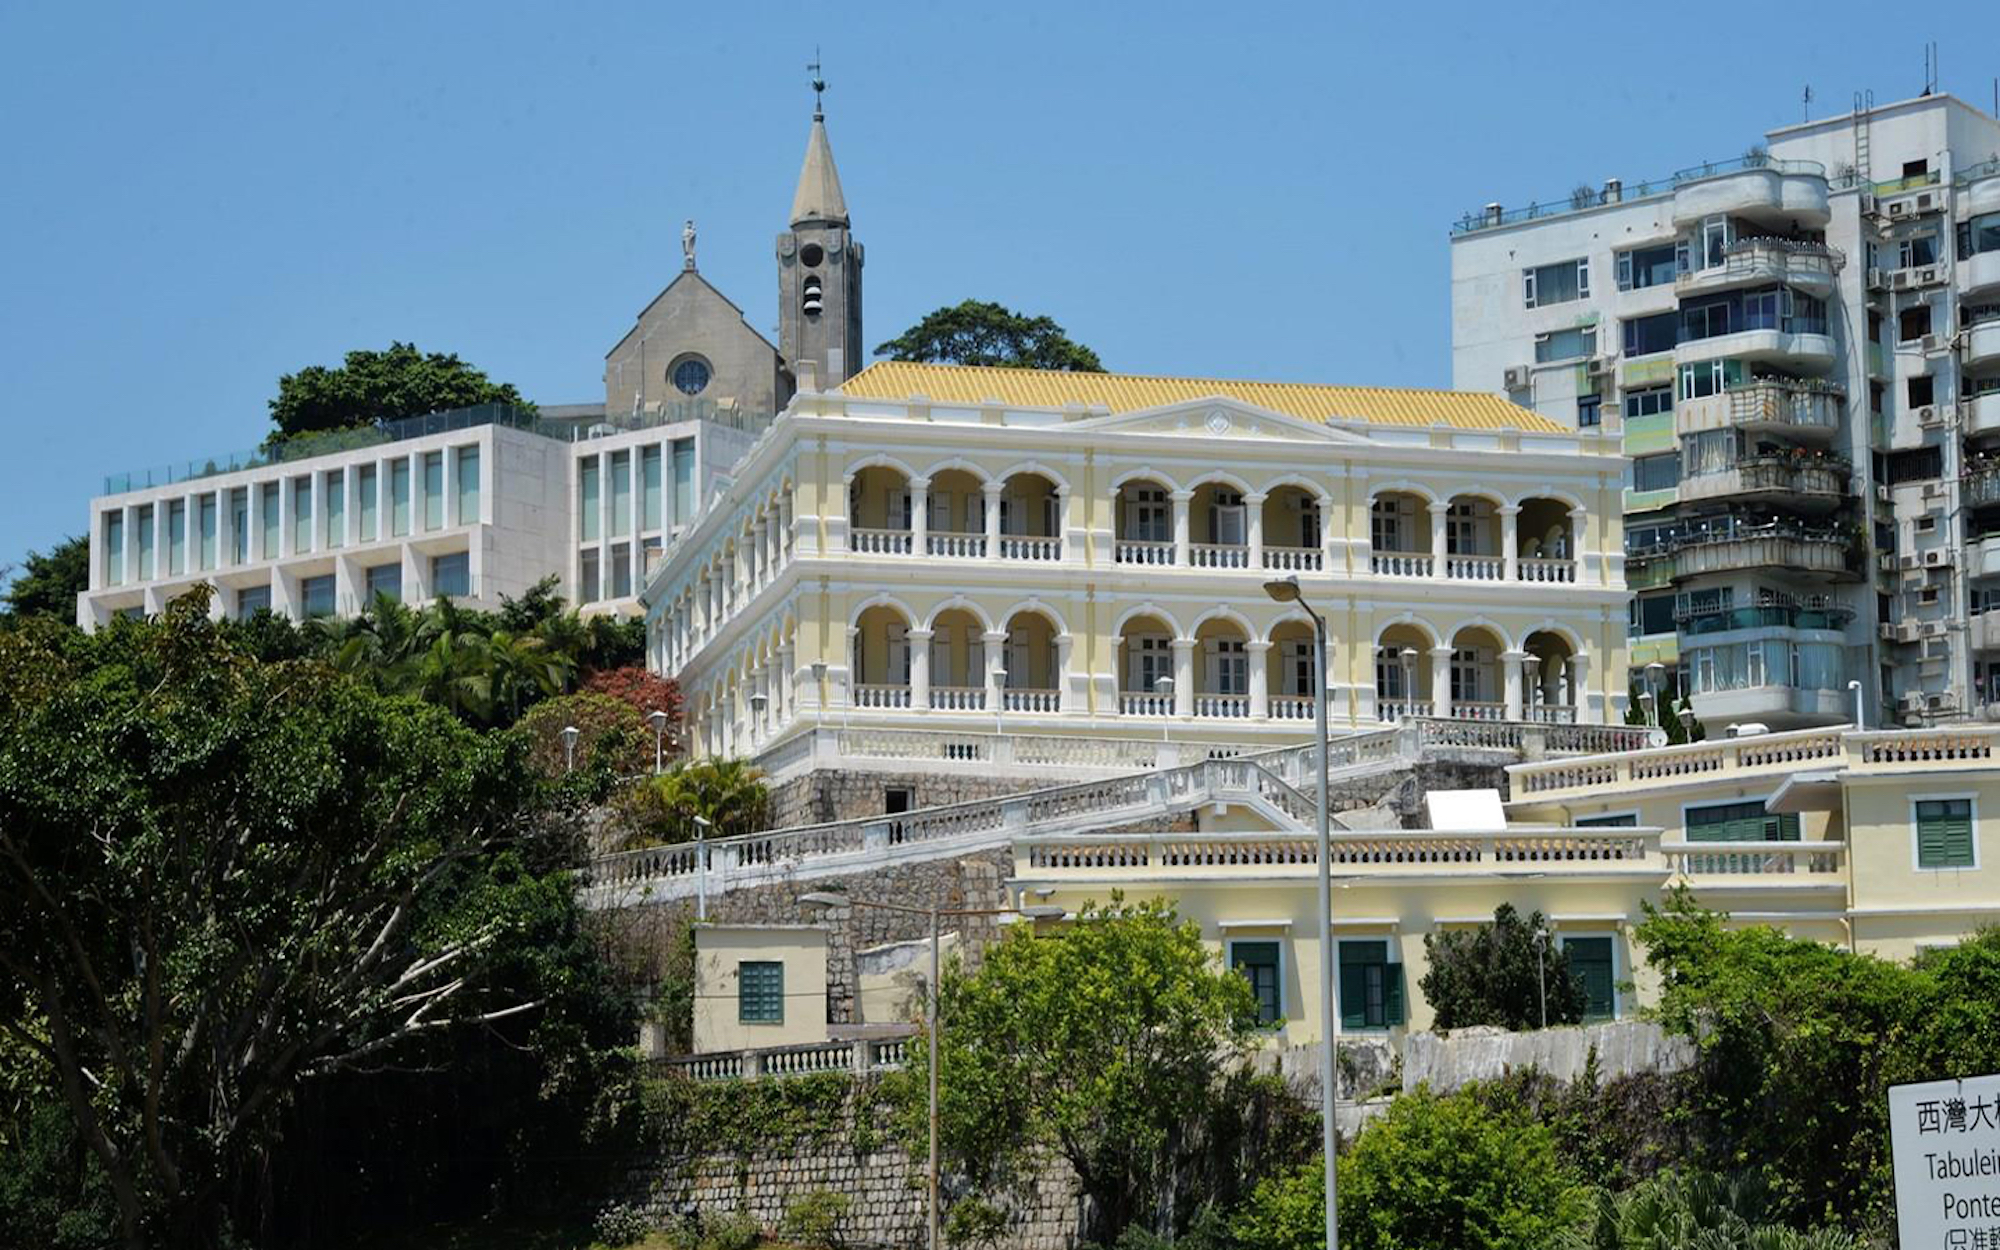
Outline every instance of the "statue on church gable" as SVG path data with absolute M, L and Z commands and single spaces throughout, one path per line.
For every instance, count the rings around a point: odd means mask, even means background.
M 695 224 L 692 219 L 688 219 L 684 225 L 682 233 L 682 245 L 684 256 L 684 269 L 693 272 L 696 268 L 696 231 Z

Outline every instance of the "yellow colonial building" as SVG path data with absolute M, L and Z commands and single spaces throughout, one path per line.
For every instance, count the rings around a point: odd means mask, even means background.
M 910 735 L 966 734 L 1042 742 L 1184 740 L 1252 747 L 1299 741 L 1312 719 L 1312 627 L 1305 613 L 1266 596 L 1265 580 L 1294 574 L 1331 626 L 1327 668 L 1335 728 L 1361 728 L 1412 716 L 1553 724 L 1619 722 L 1624 715 L 1626 606 L 1619 514 L 1623 465 L 1616 439 L 1566 429 L 1491 395 L 880 363 L 822 392 L 809 379 L 644 587 L 652 666 L 682 684 L 697 753 L 753 756 L 770 773 L 801 767 L 814 726 Z M 981 758 L 987 746 L 968 742 L 957 759 Z

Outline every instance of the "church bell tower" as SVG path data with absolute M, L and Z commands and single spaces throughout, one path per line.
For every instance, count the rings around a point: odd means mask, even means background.
M 776 248 L 780 291 L 780 350 L 800 389 L 826 390 L 839 385 L 867 363 L 861 316 L 863 248 L 852 238 L 848 213 L 817 97 L 826 85 L 815 78 L 816 102 L 808 144 L 791 211 L 790 229 L 778 236 Z

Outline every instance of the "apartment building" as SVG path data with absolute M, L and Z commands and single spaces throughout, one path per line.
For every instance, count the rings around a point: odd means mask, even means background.
M 1000 739 L 1054 754 L 1083 738 L 1284 744 L 1311 730 L 1314 629 L 1304 610 L 1269 597 L 1265 581 L 1294 575 L 1331 628 L 1325 669 L 1337 728 L 1417 717 L 1556 725 L 1621 722 L 1626 699 L 1619 449 L 1614 435 L 1570 429 L 1490 395 L 975 368 L 886 362 L 823 392 L 806 386 L 746 456 L 732 481 L 643 591 L 653 667 L 681 683 L 698 754 L 750 756 L 775 775 L 805 759 L 814 728 L 836 723 L 855 750 L 898 750 L 939 765 L 976 760 Z
M 2000 698 L 2000 640 L 1983 621 L 2000 576 L 2000 473 L 1991 456 L 2000 421 L 2000 121 L 1947 94 L 1879 106 L 1859 97 L 1851 114 L 1774 130 L 1740 156 L 1690 166 L 1664 178 L 1585 185 L 1554 203 L 1473 212 L 1452 227 L 1454 386 L 1500 393 L 1562 425 L 1618 434 L 1632 462 L 1625 497 L 1631 680 L 1685 693 L 1712 733 L 1738 722 L 1789 728 L 1851 721 L 1924 723 L 1981 714 Z
M 502 405 L 379 420 L 365 427 L 311 435 L 153 469 L 110 475 L 89 508 L 90 580 L 77 605 L 78 624 L 92 629 L 121 613 L 152 614 L 199 582 L 216 587 L 211 611 L 241 618 L 266 609 L 296 620 L 358 613 L 379 594 L 414 603 L 442 596 L 488 608 L 554 574 L 563 597 L 589 611 L 637 613 L 637 590 L 795 388 L 795 368 L 835 381 L 851 375 L 859 355 L 862 246 L 855 241 L 822 115 L 815 112 L 787 228 L 776 241 L 780 343 L 774 347 L 697 269 L 694 223 L 683 227 L 680 271 L 642 310 L 604 359 L 604 401 L 526 411 Z

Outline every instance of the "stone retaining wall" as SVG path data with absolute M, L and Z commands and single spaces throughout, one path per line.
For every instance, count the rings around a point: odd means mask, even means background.
M 1696 1057 L 1692 1040 L 1669 1033 L 1652 1021 L 1622 1021 L 1517 1033 L 1490 1027 L 1459 1029 L 1448 1036 L 1426 1032 L 1413 1033 L 1405 1039 L 1403 1053 L 1403 1087 L 1407 1092 L 1426 1082 L 1436 1092 L 1449 1092 L 1471 1082 L 1498 1079 L 1513 1070 L 1533 1067 L 1561 1082 L 1569 1082 L 1582 1075 L 1594 1048 L 1599 1078 L 1606 1081 L 1638 1072 L 1675 1072 L 1689 1067 Z

